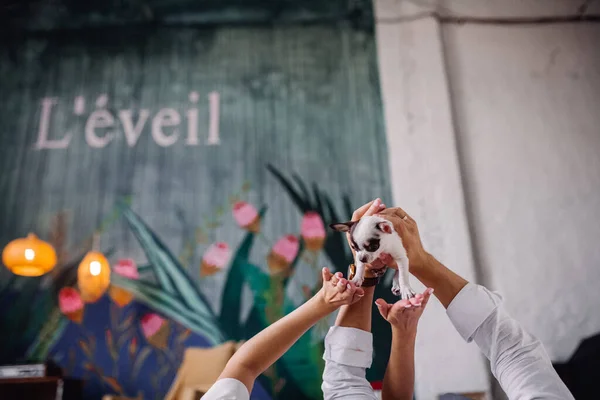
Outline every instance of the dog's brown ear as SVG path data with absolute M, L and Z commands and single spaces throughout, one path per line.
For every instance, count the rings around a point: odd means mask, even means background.
M 329 227 L 339 232 L 349 232 L 351 228 L 355 223 L 356 225 L 356 221 L 348 221 L 350 222 L 338 223 L 330 224 Z

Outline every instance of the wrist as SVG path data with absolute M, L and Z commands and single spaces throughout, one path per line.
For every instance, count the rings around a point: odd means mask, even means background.
M 407 345 L 414 345 L 416 340 L 417 328 L 416 326 L 412 327 L 408 327 L 396 326 L 392 325 L 392 336 L 393 340 L 399 340 L 403 343 Z
M 336 310 L 341 306 L 333 304 L 326 300 L 325 294 L 322 288 L 314 295 L 313 299 L 319 313 L 325 316 L 331 313 Z

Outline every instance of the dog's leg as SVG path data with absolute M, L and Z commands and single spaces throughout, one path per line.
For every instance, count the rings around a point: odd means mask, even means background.
M 399 296 L 404 300 L 414 297 L 416 294 L 410 285 L 409 280 L 409 261 L 407 257 L 403 257 L 395 260 L 397 265 L 398 265 L 398 269 L 395 273 L 393 280 L 392 291 L 394 295 Z
M 358 261 L 355 263 L 356 269 L 355 275 L 351 281 L 352 282 L 356 284 L 356 286 L 362 286 L 362 284 L 364 280 L 365 270 L 365 266 L 362 262 Z

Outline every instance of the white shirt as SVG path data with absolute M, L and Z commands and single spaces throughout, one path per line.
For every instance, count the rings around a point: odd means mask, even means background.
M 247 387 L 241 382 L 233 378 L 225 378 L 217 380 L 201 399 L 202 400 L 249 400 L 250 396 Z
M 574 399 L 554 369 L 548 356 L 539 340 L 524 330 L 515 319 L 509 316 L 503 307 L 501 297 L 482 286 L 469 283 L 455 297 L 447 309 L 447 314 L 458 332 L 468 342 L 474 341 L 486 357 L 490 360 L 491 370 L 510 400 L 525 400 L 536 399 L 543 400 Z
M 572 396 L 555 371 L 540 341 L 523 330 L 519 324 L 507 314 L 501 304 L 501 297 L 481 286 L 469 283 L 461 290 L 448 307 L 447 314 L 457 330 L 466 341 L 474 341 L 490 361 L 492 371 L 510 400 L 571 400 Z M 323 356 L 325 363 L 322 388 L 325 400 L 343 399 L 356 400 L 377 400 L 374 392 L 366 378 L 366 369 L 371 366 L 373 349 L 371 333 L 353 328 L 339 327 L 334 326 L 330 328 L 325 340 L 325 351 Z M 249 396 L 247 389 L 241 382 L 230 378 L 217 381 L 201 400 L 248 400 Z

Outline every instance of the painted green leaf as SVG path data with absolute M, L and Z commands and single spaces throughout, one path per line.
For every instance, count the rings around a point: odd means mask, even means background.
M 169 250 L 152 230 L 129 208 L 123 208 L 122 212 L 128 223 L 141 245 L 149 261 L 153 267 L 158 280 L 162 288 L 171 295 L 178 298 L 192 310 L 201 315 L 205 315 L 215 319 L 215 317 L 207 301 L 187 274 L 176 258 Z
M 221 332 L 217 322 L 212 313 L 201 312 L 196 309 L 191 309 L 178 298 L 172 296 L 160 288 L 156 286 L 137 280 L 131 280 L 116 274 L 112 274 L 111 279 L 114 285 L 131 291 L 138 300 L 173 320 L 178 322 L 195 332 L 202 335 L 213 344 L 218 344 L 224 341 L 224 336 Z
M 242 289 L 245 281 L 246 273 L 246 268 L 255 237 L 254 233 L 248 232 L 238 247 L 232 259 L 230 267 L 227 274 L 226 281 L 222 294 L 222 300 L 219 318 L 220 325 L 228 339 L 238 341 L 244 338 L 240 324 L 240 320 L 242 297 Z M 260 218 L 264 217 L 267 207 L 263 206 L 259 211 Z M 249 274 L 253 274 L 250 270 Z
M 326 225 L 343 220 L 348 220 L 351 215 L 340 217 L 336 211 L 330 198 L 315 184 L 312 185 L 312 194 L 308 191 L 307 186 L 299 177 L 294 174 L 291 180 L 285 176 L 272 165 L 268 164 L 267 169 L 282 186 L 288 195 L 301 212 L 314 211 L 320 215 Z M 345 272 L 348 266 L 352 261 L 352 256 L 347 246 L 345 236 L 339 232 L 328 230 L 323 249 L 332 263 L 332 270 Z M 349 200 L 345 200 L 347 208 L 349 204 Z
M 58 307 L 55 307 L 51 313 L 34 341 L 29 347 L 26 354 L 27 359 L 34 362 L 46 360 L 48 354 L 54 344 L 61 336 L 68 324 L 68 320 L 64 318 Z
M 132 377 L 135 379 L 139 373 L 145 361 L 151 353 L 152 352 L 150 348 L 151 347 L 145 346 L 140 352 L 136 358 L 134 363 L 133 366 L 132 373 Z
M 310 331 L 302 336 L 283 356 L 280 361 L 283 365 L 281 371 L 285 374 L 284 378 L 288 381 L 293 381 L 295 386 L 309 398 L 321 398 L 322 365 L 320 361 L 322 353 L 320 346 L 312 343 Z M 273 306 L 266 296 L 271 286 L 271 278 L 258 267 L 249 263 L 244 266 L 245 278 L 251 288 L 254 298 L 253 307 L 246 323 L 246 332 L 251 331 L 253 335 L 268 325 L 268 318 L 266 312 L 269 306 Z M 295 306 L 291 300 L 286 297 L 283 304 L 284 315 L 294 311 Z

